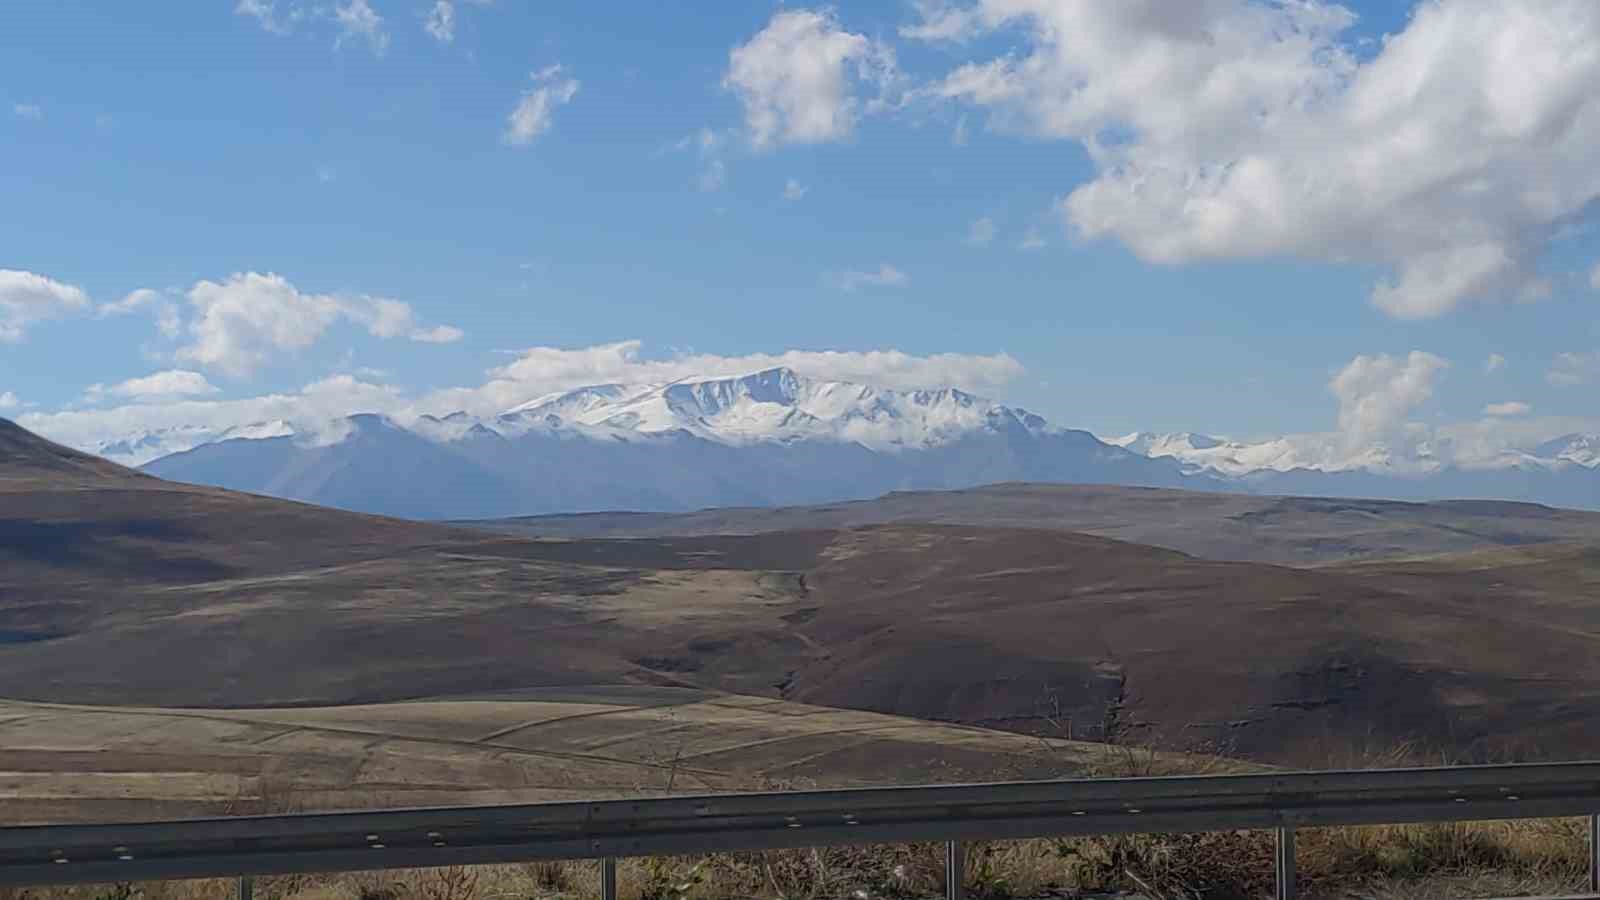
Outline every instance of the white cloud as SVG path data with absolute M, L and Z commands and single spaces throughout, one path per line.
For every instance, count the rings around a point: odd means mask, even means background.
M 98 400 L 106 396 L 140 400 L 145 400 L 168 397 L 184 397 L 201 396 L 219 392 L 202 373 L 185 370 L 169 370 L 131 379 L 112 386 L 93 385 L 86 391 L 91 399 Z
M 15 103 L 13 106 L 13 111 L 16 116 L 27 119 L 38 120 L 42 118 L 43 114 L 42 108 L 38 104 Z
M 809 189 L 799 183 L 796 179 L 791 178 L 787 180 L 783 193 L 783 196 L 785 200 L 795 201 L 804 197 Z
M 176 357 L 235 376 L 248 375 L 268 362 L 278 352 L 293 352 L 313 344 L 337 320 L 346 319 L 364 326 L 372 336 L 434 343 L 460 339 L 461 331 L 450 327 L 422 328 L 408 304 L 387 298 L 364 295 L 313 294 L 302 292 L 280 274 L 236 273 L 223 282 L 199 281 L 186 294 L 194 314 L 187 325 L 190 342 L 178 348 Z
M 1484 371 L 1487 373 L 1494 373 L 1503 370 L 1506 364 L 1506 359 L 1501 353 L 1491 353 L 1487 358 L 1484 365 Z
M 1404 357 L 1386 355 L 1358 355 L 1330 381 L 1329 389 L 1339 401 L 1338 429 L 1348 450 L 1403 443 L 1408 418 L 1412 411 L 1432 397 L 1436 378 L 1450 364 L 1432 353 L 1414 351 Z
M 1594 383 L 1600 380 L 1600 351 L 1583 353 L 1570 352 L 1558 354 L 1546 375 L 1547 382 L 1556 387 L 1571 387 Z
M 330 421 L 363 411 L 403 416 L 408 404 L 402 392 L 391 386 L 366 382 L 349 375 L 337 375 L 309 384 L 296 393 L 278 393 L 233 400 L 200 399 L 179 397 L 152 397 L 115 407 L 26 413 L 16 420 L 26 428 L 71 446 L 89 449 L 100 443 L 158 429 L 194 429 L 216 433 L 231 428 L 282 420 L 313 429 L 325 426 Z
M 407 335 L 410 339 L 417 342 L 438 344 L 453 343 L 461 340 L 466 334 L 456 326 L 440 325 L 429 328 L 416 328 Z
M 818 143 L 841 140 L 851 135 L 861 115 L 891 105 L 886 93 L 900 81 L 892 48 L 873 39 L 844 30 L 831 11 L 792 10 L 776 13 L 762 31 L 731 51 L 723 85 L 737 94 L 743 106 L 747 133 L 754 146 L 765 149 L 783 143 Z M 858 95 L 864 87 L 876 88 L 877 95 L 865 101 Z
M 451 43 L 454 39 L 458 8 L 462 2 L 470 5 L 485 6 L 491 5 L 494 0 L 436 0 L 424 20 L 424 29 L 431 36 L 442 43 Z
M 887 263 L 883 263 L 875 270 L 851 270 L 829 274 L 825 279 L 838 289 L 849 292 L 855 291 L 863 287 L 898 287 L 909 283 L 909 276 L 901 270 Z
M 981 217 L 970 224 L 966 239 L 966 243 L 977 246 L 982 246 L 991 243 L 996 235 L 997 229 L 995 222 L 991 217 Z
M 175 339 L 181 334 L 182 318 L 178 304 L 161 292 L 150 289 L 136 289 L 120 300 L 100 305 L 95 313 L 97 318 L 125 315 L 148 311 L 154 315 L 158 329 L 164 337 Z
M 957 7 L 945 0 L 912 0 L 921 20 L 917 24 L 903 26 L 898 31 L 904 37 L 916 40 L 961 42 L 974 37 L 980 30 L 980 7 Z
M 89 307 L 89 297 L 80 287 L 60 282 L 32 272 L 0 268 L 0 343 L 16 343 L 22 340 L 29 326 L 69 312 Z
M 274 0 L 239 0 L 234 9 L 236 15 L 245 16 L 255 18 L 263 29 L 276 33 L 285 33 L 286 27 L 277 20 Z
M 508 125 L 504 137 L 506 143 L 516 146 L 527 146 L 551 127 L 555 110 L 571 101 L 578 91 L 581 84 L 575 79 L 562 76 L 562 65 L 556 64 L 536 72 L 531 76 L 536 85 L 526 91 L 508 118 Z
M 1600 194 L 1600 113 L 1600 5 L 1590 0 L 1433 0 L 1418 5 L 1404 28 L 1365 54 L 1348 37 L 1355 15 L 1325 0 L 1264 3 L 1247 0 L 1203 0 L 1179 4 L 1090 0 L 981 0 L 960 7 L 928 4 L 918 36 L 946 39 L 1015 28 L 1027 42 L 1022 52 L 966 63 L 923 94 L 985 108 L 993 127 L 1076 141 L 1086 147 L 1098 174 L 1063 200 L 1061 214 L 1083 236 L 1117 238 L 1148 262 L 1174 264 L 1215 259 L 1286 257 L 1380 265 L 1390 272 L 1373 287 L 1371 302 L 1395 317 L 1423 319 L 1475 302 L 1534 298 L 1549 290 L 1535 268 L 1558 225 L 1585 214 Z
M 20 405 L 20 400 L 14 392 L 8 391 L 0 392 L 0 410 L 8 410 L 16 408 Z
M 339 0 L 330 4 L 308 0 L 239 0 L 234 7 L 234 14 L 253 19 L 265 31 L 279 35 L 289 35 L 304 22 L 318 22 L 330 25 L 337 30 L 333 46 L 338 49 L 351 40 L 364 40 L 375 55 L 382 56 L 388 48 L 389 36 L 384 26 L 384 18 L 371 4 L 370 0 Z
M 443 43 L 450 43 L 454 40 L 455 20 L 455 7 L 452 0 L 436 0 L 425 21 L 424 28 L 433 37 Z
M 1483 414 L 1492 417 L 1507 417 L 1524 416 L 1532 412 L 1532 408 L 1528 403 L 1517 401 L 1504 402 L 1487 404 L 1483 409 Z
M 336 48 L 342 46 L 345 41 L 354 38 L 364 39 L 375 54 L 382 55 L 387 49 L 389 38 L 383 26 L 383 17 L 365 0 L 344 0 L 333 8 L 333 17 L 341 32 L 335 43 Z

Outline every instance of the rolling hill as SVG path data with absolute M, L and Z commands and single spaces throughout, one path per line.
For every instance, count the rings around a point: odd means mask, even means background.
M 719 508 L 679 514 L 624 512 L 463 521 L 459 524 L 510 534 L 555 539 L 610 537 L 661 537 L 850 528 L 881 524 L 916 523 L 1074 531 L 1167 548 L 1210 559 L 1306 565 L 1361 559 L 1441 554 L 1559 541 L 1600 541 L 1600 513 L 1498 501 L 1437 501 L 1429 503 L 1301 497 L 1273 497 L 1103 485 L 998 484 L 956 491 L 896 492 L 876 499 L 811 506 L 768 508 Z
M 322 706 L 603 684 L 712 690 L 895 715 L 1095 740 L 1133 736 L 1175 748 L 1210 742 L 1260 760 L 1298 760 L 1348 741 L 1383 745 L 1415 737 L 1465 751 L 1582 755 L 1600 734 L 1600 626 L 1594 541 L 1573 541 L 1588 520 L 1536 507 L 1492 530 L 1498 508 L 1448 505 L 1405 510 L 1395 526 L 1365 506 L 1324 505 L 1307 521 L 1302 510 L 1240 507 L 1241 498 L 1216 497 L 1210 520 L 1180 498 L 1150 492 L 1151 509 L 1129 514 L 1140 528 L 1182 529 L 1275 536 L 1282 554 L 1353 524 L 1370 550 L 1353 563 L 1297 567 L 1214 558 L 1068 530 L 1007 525 L 900 522 L 719 535 L 549 541 L 366 516 L 166 482 L 68 456 L 46 442 L 14 435 L 1 462 L 0 682 L 13 700 L 160 707 Z M 1477 550 L 1426 559 L 1375 559 L 1386 528 L 1458 534 Z M 1062 507 L 1062 497 L 1031 493 L 1014 503 Z M 1119 493 L 1100 493 L 1101 510 L 1129 508 Z M 1159 522 L 1170 509 L 1187 509 L 1177 524 Z M 1088 523 L 1092 504 L 1072 514 Z

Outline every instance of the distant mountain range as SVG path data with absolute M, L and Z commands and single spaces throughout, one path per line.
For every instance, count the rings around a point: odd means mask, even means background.
M 1006 480 L 1216 488 L 1222 481 L 1206 473 L 1187 474 L 1176 460 L 1151 458 L 1103 442 L 1086 431 L 1054 428 L 1038 416 L 954 390 L 900 391 L 809 378 L 780 367 L 741 377 L 686 379 L 664 384 L 591 386 L 535 399 L 493 417 L 425 416 L 405 425 L 378 415 L 360 415 L 311 429 L 266 422 L 251 435 L 225 435 L 145 464 L 150 474 L 362 511 L 421 518 L 468 518 L 624 509 L 670 511 L 719 506 L 793 505 L 877 496 L 890 491 L 957 488 Z
M 903 391 L 807 377 L 782 367 L 738 377 L 683 379 L 667 383 L 599 385 L 543 396 L 486 418 L 458 413 L 403 422 L 372 414 L 319 423 L 264 422 L 223 431 L 189 428 L 143 433 L 84 448 L 159 476 L 368 512 L 423 518 L 471 518 L 610 510 L 677 511 L 711 507 L 797 505 L 873 497 L 895 490 L 955 489 L 1010 480 L 1407 499 L 1510 499 L 1600 509 L 1600 435 L 1573 435 L 1478 465 L 1464 466 L 1413 455 L 1397 466 L 1381 446 L 1338 460 L 1290 438 L 1251 444 L 1194 434 L 1138 433 L 1105 441 L 1088 432 L 1056 426 L 1037 415 L 955 390 Z

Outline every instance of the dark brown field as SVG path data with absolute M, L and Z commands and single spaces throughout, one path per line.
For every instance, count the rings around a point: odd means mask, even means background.
M 1157 512 L 1140 513 L 1147 527 L 1178 503 L 1187 531 L 1205 532 L 1200 506 L 1214 504 L 1216 534 L 1272 533 L 1279 547 L 1324 546 L 1342 516 L 1360 525 L 1341 538 L 1362 561 L 1301 568 L 1214 559 L 1057 528 L 905 523 L 714 536 L 548 541 L 350 514 L 146 478 L 6 430 L 0 432 L 0 692 L 15 700 L 158 707 L 324 706 L 600 684 L 693 688 L 1091 740 L 1137 740 L 1184 748 L 1206 745 L 1267 761 L 1334 764 L 1342 752 L 1415 739 L 1462 756 L 1589 756 L 1600 731 L 1600 552 L 1573 539 L 1592 517 L 1524 506 L 1502 521 L 1481 505 L 1461 506 L 1459 525 L 1448 525 L 1440 504 L 1405 511 L 1407 526 L 1353 507 L 1270 526 L 1277 505 L 1333 502 L 1179 497 L 1148 491 Z M 1373 561 L 1380 538 L 1411 555 L 1419 522 L 1492 548 L 1428 559 Z M 1079 489 L 1005 487 L 992 489 L 1040 512 L 1053 505 L 1074 522 L 1116 505 L 1114 490 L 1081 510 Z
M 492 520 L 459 524 L 516 535 L 555 539 L 650 538 L 846 529 L 885 524 L 934 524 L 1070 531 L 1167 548 L 1208 559 L 1302 565 L 1452 553 L 1562 541 L 1600 542 L 1600 514 L 1521 503 L 1486 501 L 1411 502 L 1241 495 L 1095 485 L 1000 484 L 966 490 L 894 493 L 875 500 L 775 509 L 714 509 L 691 513 L 605 513 Z

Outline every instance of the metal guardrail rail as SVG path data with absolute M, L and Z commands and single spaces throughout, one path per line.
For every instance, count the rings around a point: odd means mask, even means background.
M 1590 891 L 1600 891 L 1600 836 L 1595 813 L 1600 810 L 1600 762 L 1573 763 L 1058 781 L 689 796 L 598 801 L 205 819 L 158 822 L 0 828 L 0 886 L 11 886 L 241 876 L 240 894 L 249 900 L 250 876 L 590 858 L 601 860 L 604 900 L 615 900 L 615 858 L 872 843 L 948 841 L 947 894 L 954 900 L 961 894 L 961 841 L 1059 836 L 1270 829 L 1277 834 L 1277 897 L 1290 899 L 1295 893 L 1294 836 L 1298 827 L 1582 816 L 1590 818 Z

